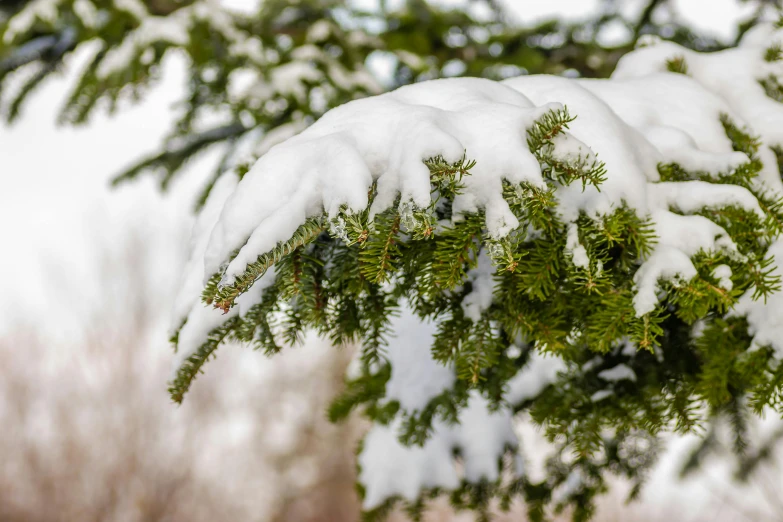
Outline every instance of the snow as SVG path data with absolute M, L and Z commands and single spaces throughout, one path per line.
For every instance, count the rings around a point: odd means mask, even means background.
M 404 446 L 397 438 L 403 419 L 399 415 L 388 426 L 374 425 L 366 436 L 359 458 L 359 480 L 365 487 L 364 509 L 372 509 L 398 494 L 409 501 L 415 501 L 422 489 L 438 487 L 452 489 L 458 486 L 462 477 L 454 461 L 453 450 L 459 449 L 466 480 L 474 484 L 483 478 L 493 481 L 498 478 L 498 458 L 506 447 L 517 447 L 519 442 L 512 428 L 512 410 L 507 406 L 492 412 L 486 399 L 473 389 L 467 407 L 459 413 L 459 423 L 451 425 L 438 418 L 434 421 L 432 434 L 422 446 Z M 408 411 L 419 409 L 442 390 L 451 386 L 454 380 L 453 370 L 449 376 L 429 355 L 429 343 L 434 327 L 417 319 L 404 306 L 401 317 L 393 321 L 399 335 L 389 346 L 389 359 L 392 364 L 392 377 L 386 387 L 387 398 L 400 401 L 401 408 Z M 532 351 L 527 363 L 509 383 L 506 399 L 512 406 L 533 398 L 555 381 L 559 372 L 566 370 L 562 359 Z M 519 477 L 523 472 L 521 457 L 517 454 L 513 471 Z
M 436 396 L 452 387 L 456 379 L 454 370 L 437 362 L 432 358 L 430 349 L 432 336 L 436 333 L 436 326 L 433 322 L 422 320 L 415 315 L 408 306 L 403 306 L 399 316 L 391 319 L 391 326 L 395 334 L 389 341 L 386 357 L 391 366 L 391 377 L 386 386 L 386 400 L 391 401 L 398 401 L 402 410 L 409 413 L 421 410 Z
M 743 154 L 732 150 L 732 146 L 719 120 L 720 114 L 727 114 L 735 120 L 741 121 L 724 100 L 705 89 L 696 81 L 681 74 L 669 73 L 653 73 L 640 78 L 601 80 L 584 79 L 578 82 L 610 105 L 615 113 L 627 123 L 642 133 L 661 153 L 667 161 L 677 163 L 687 170 L 714 173 L 724 173 L 750 160 Z
M 555 504 L 564 502 L 570 497 L 578 492 L 582 487 L 584 483 L 584 478 L 581 469 L 577 468 L 570 472 L 563 484 L 554 491 L 552 497 Z
M 411 501 L 415 500 L 423 488 L 441 487 L 448 489 L 458 487 L 461 478 L 453 458 L 453 450 L 459 448 L 466 481 L 475 483 L 484 478 L 492 481 L 498 478 L 498 458 L 506 447 L 518 447 L 518 440 L 512 429 L 512 410 L 504 405 L 492 413 L 486 399 L 473 389 L 470 394 L 467 407 L 459 413 L 459 423 L 451 425 L 438 418 L 433 423 L 433 433 L 422 446 L 403 446 L 397 438 L 403 418 L 398 415 L 389 426 L 375 425 L 367 434 L 359 457 L 360 473 L 359 479 L 365 488 L 364 509 L 373 509 L 387 499 L 399 495 Z M 404 306 L 400 318 L 393 319 L 393 326 L 398 333 L 397 339 L 390 341 L 388 357 L 392 367 L 392 376 L 386 387 L 386 399 L 399 401 L 403 411 L 411 412 L 422 408 L 439 393 L 452 386 L 455 379 L 453 372 L 432 360 L 429 348 L 431 336 L 435 330 L 434 325 L 419 320 Z M 534 398 L 557 379 L 558 373 L 565 370 L 565 363 L 558 357 L 545 355 L 533 350 L 525 365 L 509 383 L 506 399 L 511 407 Z M 519 477 L 523 473 L 521 457 L 517 454 L 513 472 Z
M 183 362 L 203 344 L 210 332 L 234 316 L 246 314 L 250 308 L 261 300 L 264 290 L 273 284 L 276 275 L 274 270 L 270 270 L 259 279 L 250 291 L 242 295 L 237 301 L 237 306 L 226 314 L 201 301 L 201 292 L 205 278 L 203 260 L 210 233 L 226 200 L 238 184 L 239 178 L 234 172 L 227 172 L 217 180 L 195 223 L 191 234 L 190 251 L 187 263 L 184 268 L 180 290 L 176 296 L 169 331 L 170 336 L 178 332 L 177 347 L 177 355 L 173 361 L 172 376 L 176 374 Z
M 144 3 L 139 0 L 114 0 L 113 2 L 115 7 L 119 10 L 124 11 L 134 16 L 136 19 L 141 20 L 148 16 L 148 12 Z
M 578 228 L 575 223 L 569 223 L 567 230 L 566 252 L 569 257 L 570 256 L 572 261 L 575 266 L 586 269 L 589 268 L 590 261 L 585 248 L 579 241 L 578 232 Z
M 189 30 L 190 26 L 189 10 L 181 9 L 171 15 L 164 17 L 148 16 L 143 19 L 140 26 L 126 36 L 119 46 L 109 51 L 101 62 L 97 70 L 98 77 L 104 79 L 121 71 L 127 70 L 134 58 L 138 56 L 155 42 L 163 42 L 173 45 L 186 46 L 190 40 Z
M 590 400 L 594 403 L 599 402 L 615 395 L 614 391 L 610 390 L 599 390 L 591 395 Z
M 696 180 L 681 182 L 664 182 L 655 184 L 648 188 L 649 192 L 649 198 L 654 201 L 657 207 L 671 207 L 685 213 L 693 213 L 705 208 L 709 209 L 733 205 L 755 213 L 763 220 L 764 214 L 755 197 L 746 189 L 740 186 L 724 184 L 714 184 Z
M 525 366 L 509 381 L 506 396 L 508 403 L 512 405 L 518 405 L 539 395 L 546 387 L 554 382 L 558 373 L 566 371 L 566 366 L 563 360 L 557 356 L 543 354 L 533 349 Z
M 712 272 L 713 277 L 719 280 L 718 284 L 722 288 L 730 292 L 733 288 L 733 281 L 731 280 L 732 272 L 731 268 L 728 265 L 722 264 L 715 267 Z
M 603 370 L 598 373 L 598 377 L 609 382 L 615 382 L 625 380 L 636 381 L 636 374 L 630 367 L 625 364 L 621 363 L 609 369 Z
M 493 277 L 495 273 L 495 268 L 489 255 L 483 250 L 479 253 L 477 267 L 468 271 L 467 279 L 472 285 L 472 291 L 462 300 L 462 307 L 465 313 L 465 316 L 474 321 L 479 321 L 483 312 L 489 309 L 492 303 L 492 297 L 494 289 L 494 282 Z
M 204 278 L 203 257 L 209 237 L 209 234 L 217 219 L 224 203 L 239 181 L 238 177 L 233 173 L 226 173 L 215 183 L 209 197 L 194 224 L 191 236 L 188 261 L 184 268 L 180 289 L 175 299 L 169 335 L 174 335 L 187 318 L 194 304 L 200 301 Z
M 98 22 L 98 11 L 94 4 L 89 0 L 75 0 L 73 7 L 74 11 L 80 19 L 85 27 L 94 29 Z
M 581 184 L 577 183 L 558 189 L 559 211 L 566 221 L 575 221 L 580 210 L 592 216 L 609 214 L 622 200 L 642 215 L 647 214 L 647 204 L 643 188 L 648 181 L 656 181 L 658 177 L 657 167 L 660 157 L 656 150 L 635 130 L 619 119 L 608 105 L 572 79 L 545 75 L 532 75 L 505 80 L 501 82 L 521 92 L 538 104 L 557 102 L 566 106 L 572 115 L 578 115 L 575 121 L 569 124 L 569 133 L 589 146 L 605 165 L 608 173 L 607 180 L 598 188 L 588 186 L 583 192 Z
M 749 333 L 753 336 L 752 349 L 757 349 L 764 346 L 770 346 L 774 351 L 777 359 L 783 359 L 783 292 L 778 291 L 765 299 L 753 300 L 752 291 L 748 291 L 738 299 L 740 300 L 729 315 L 734 316 L 743 316 L 747 318 L 749 325 Z M 783 240 L 778 240 L 772 244 L 767 253 L 773 257 L 775 268 L 772 275 L 783 278 Z
M 708 251 L 723 251 L 731 255 L 737 252 L 736 246 L 723 228 L 703 216 L 686 216 L 659 209 L 653 214 L 654 220 L 654 227 L 659 246 L 673 247 L 690 257 L 694 255 L 701 250 Z
M 33 0 L 26 5 L 23 9 L 12 17 L 8 22 L 7 28 L 3 35 L 3 42 L 8 45 L 12 43 L 18 35 L 27 33 L 32 29 L 37 20 L 42 20 L 49 24 L 54 24 L 58 17 L 58 12 L 63 0 Z
M 783 107 L 777 102 L 768 97 L 758 81 L 771 75 L 780 78 L 783 74 L 783 62 L 765 62 L 764 57 L 765 51 L 781 34 L 769 24 L 759 24 L 743 40 L 740 47 L 712 53 L 697 53 L 671 42 L 661 41 L 653 42 L 626 55 L 620 60 L 611 79 L 645 78 L 652 74 L 665 71 L 667 59 L 682 57 L 687 65 L 687 74 L 706 89 L 722 99 L 741 120 L 737 123 L 748 122 L 768 146 L 783 144 L 783 127 L 780 123 L 783 118 Z M 765 152 L 768 164 L 760 179 L 769 188 L 783 193 L 783 187 L 778 173 L 770 167 L 773 158 Z
M 654 310 L 658 303 L 658 280 L 665 280 L 673 281 L 677 284 L 689 280 L 697 275 L 696 269 L 686 254 L 679 249 L 669 246 L 659 246 L 648 259 L 639 269 L 634 276 L 634 282 L 636 286 L 636 294 L 633 299 L 636 316 L 640 317 Z
M 325 20 L 319 20 L 310 27 L 307 32 L 307 41 L 317 43 L 326 40 L 330 35 L 332 31 L 332 25 Z
M 474 391 L 470 395 L 467 407 L 459 413 L 459 424 L 449 425 L 439 420 L 434 423 L 433 434 L 422 447 L 414 446 L 406 447 L 399 442 L 397 435 L 400 425 L 399 419 L 387 426 L 376 425 L 368 432 L 358 459 L 360 468 L 359 479 L 365 489 L 363 508 L 369 510 L 379 506 L 387 499 L 398 495 L 414 502 L 422 489 L 438 487 L 452 489 L 458 487 L 461 478 L 453 456 L 454 449 L 460 450 L 465 479 L 474 484 L 483 478 L 493 482 L 499 477 L 498 458 L 507 446 L 517 447 L 518 441 L 511 424 L 512 414 L 505 408 L 491 413 L 487 400 Z M 517 458 L 515 471 L 518 476 L 522 473 L 521 459 Z
M 114 0 L 117 7 L 130 13 L 139 19 L 140 25 L 126 36 L 120 45 L 109 50 L 97 69 L 97 75 L 102 80 L 128 68 L 136 57 L 141 56 L 155 44 L 164 43 L 171 46 L 185 47 L 190 43 L 190 31 L 195 21 L 209 23 L 210 30 L 223 37 L 229 43 L 230 51 L 236 56 L 245 56 L 258 65 L 262 65 L 266 62 L 260 40 L 238 29 L 235 25 L 231 14 L 211 0 L 199 0 L 166 16 L 152 16 L 147 13 L 146 8 L 135 0 Z
M 536 107 L 524 96 L 495 82 L 470 78 L 432 81 L 404 87 L 390 93 L 347 103 L 329 112 L 302 133 L 272 148 L 253 166 L 228 201 L 213 232 L 206 256 L 207 273 L 214 273 L 233 250 L 241 249 L 226 271 L 223 284 L 228 284 L 261 254 L 288 239 L 305 219 L 326 212 L 334 218 L 342 205 L 357 213 L 368 205 L 368 191 L 373 182 L 377 183 L 378 192 L 371 209 L 372 216 L 389 208 L 398 195 L 422 208 L 430 204 L 429 172 L 422 160 L 440 155 L 452 163 L 461 159 L 465 151 L 478 162 L 471 175 L 465 178 L 466 190 L 454 200 L 454 212 L 459 213 L 485 209 L 488 232 L 494 237 L 502 237 L 519 225 L 501 193 L 503 178 L 515 184 L 525 181 L 543 186 L 539 164 L 526 147 L 526 130 L 538 117 L 558 104 Z

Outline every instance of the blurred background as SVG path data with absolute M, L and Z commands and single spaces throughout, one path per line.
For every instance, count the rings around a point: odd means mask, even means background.
M 335 426 L 324 417 L 329 402 L 340 390 L 352 347 L 335 348 L 315 337 L 270 359 L 239 345 L 222 348 L 181 407 L 171 403 L 165 390 L 173 356 L 166 341 L 172 304 L 186 256 L 195 207 L 218 174 L 254 159 L 274 142 L 302 128 L 330 107 L 352 98 L 435 77 L 466 75 L 500 78 L 538 72 L 601 77 L 610 74 L 616 62 L 643 35 L 656 34 L 705 51 L 731 46 L 754 21 L 769 16 L 777 2 L 754 0 L 552 0 L 326 1 L 178 0 L 114 1 L 3 0 L 0 4 L 0 109 L 6 125 L 0 126 L 0 274 L 0 409 L 0 521 L 359 521 L 359 501 L 354 488 L 354 451 L 366 426 L 358 416 Z M 731 455 L 719 432 L 669 440 L 638 503 L 625 504 L 626 486 L 620 482 L 601 500 L 597 521 L 758 521 L 783 519 L 778 441 L 783 435 L 779 422 L 771 419 L 751 426 L 756 443 L 743 460 Z M 546 451 L 546 443 L 533 425 L 521 417 L 517 426 L 527 454 Z M 207 5 L 184 39 L 176 29 L 183 12 L 197 4 Z M 473 520 L 436 501 L 428 515 L 431 521 Z M 226 43 L 230 31 L 214 29 L 224 13 L 246 39 Z M 522 506 L 497 520 L 525 520 Z M 146 18 L 164 20 L 165 29 L 151 30 Z M 250 49 L 258 38 L 265 53 L 258 59 Z

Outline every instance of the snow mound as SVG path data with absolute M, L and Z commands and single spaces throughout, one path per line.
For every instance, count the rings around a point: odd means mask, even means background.
M 227 202 L 211 237 L 205 259 L 207 273 L 211 275 L 238 248 L 238 253 L 225 272 L 223 284 L 229 284 L 255 259 L 289 238 L 306 219 L 326 213 L 333 218 L 344 205 L 351 212 L 363 211 L 369 203 L 368 193 L 375 182 L 378 189 L 370 211 L 373 216 L 391 207 L 398 196 L 422 208 L 430 204 L 430 173 L 423 160 L 440 156 L 449 162 L 456 162 L 465 155 L 478 162 L 465 181 L 466 188 L 454 201 L 455 214 L 485 209 L 487 229 L 492 237 L 503 237 L 520 224 L 502 195 L 502 182 L 544 184 L 538 162 L 526 146 L 526 130 L 543 114 L 561 106 L 556 103 L 536 107 L 529 99 L 510 88 L 488 80 L 466 78 L 431 81 L 405 87 L 389 93 L 347 103 L 331 111 L 302 133 L 270 149 L 253 167 Z

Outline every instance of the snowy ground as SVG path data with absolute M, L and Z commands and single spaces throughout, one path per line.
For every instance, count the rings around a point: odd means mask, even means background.
M 83 375 L 100 375 L 102 366 L 79 351 L 78 343 L 107 298 L 120 311 L 128 289 L 98 274 L 106 271 L 107 259 L 122 263 L 132 238 L 140 238 L 150 256 L 133 258 L 148 268 L 148 284 L 164 317 L 150 329 L 149 338 L 140 339 L 137 356 L 159 375 L 164 375 L 166 342 L 161 342 L 192 219 L 189 211 L 194 191 L 215 158 L 206 156 L 163 196 L 149 179 L 112 190 L 107 185 L 111 175 L 140 154 L 154 149 L 165 132 L 184 77 L 182 64 L 175 59 L 169 62 L 164 82 L 139 106 L 125 109 L 112 119 L 101 115 L 83 129 L 58 128 L 52 123 L 69 79 L 49 81 L 28 106 L 25 116 L 12 128 L 0 128 L 0 157 L 3 165 L 0 194 L 0 240 L 4 246 L 0 269 L 7 276 L 0 281 L 0 338 L 31 326 L 50 348 L 69 346 L 74 352 L 41 351 L 39 359 L 27 358 L 27 364 L 49 366 L 63 359 L 77 358 Z M 698 478 L 680 482 L 675 479 L 681 460 L 695 440 L 694 436 L 672 441 L 667 453 L 653 473 L 642 502 L 623 508 L 621 494 L 609 495 L 597 520 L 655 520 L 700 521 L 776 520 L 783 512 L 774 495 L 765 495 L 765 488 L 777 488 L 776 476 L 738 490 L 725 481 L 729 471 L 721 463 L 710 464 Z M 226 401 L 232 405 L 222 417 L 211 418 L 211 429 L 230 426 L 217 437 L 236 447 L 258 432 L 248 427 L 257 422 L 241 405 L 260 393 L 275 398 L 274 389 L 262 385 L 272 375 L 298 361 L 312 360 L 301 353 L 322 353 L 324 347 L 315 341 L 292 359 L 268 360 L 257 354 L 236 352 L 228 359 L 226 376 L 241 375 Z M 733 22 L 745 9 L 732 0 L 679 0 L 677 9 L 696 24 L 708 24 L 720 37 L 730 38 Z M 518 1 L 510 2 L 519 17 L 529 20 L 555 11 L 576 17 L 595 6 L 596 1 Z M 299 417 L 309 403 L 289 407 L 270 425 L 275 427 L 270 437 L 281 444 L 292 437 L 290 430 L 304 422 Z M 534 430 L 522 424 L 523 442 L 529 450 L 542 446 Z M 260 490 L 277 480 L 271 465 L 254 485 Z M 160 402 L 169 408 L 163 387 L 160 382 Z M 131 388 L 123 397 L 131 402 L 135 395 Z M 630 10 L 641 2 L 629 0 Z M 300 469 L 304 477 L 311 462 Z M 54 397 L 58 386 L 47 388 Z M 206 467 L 218 465 L 208 458 Z M 6 405 L 16 398 L 5 396 Z M 18 435 L 23 427 L 12 426 Z M 55 371 L 56 378 L 69 378 Z M 236 439 L 224 438 L 229 431 Z M 175 435 L 162 430 L 160 436 Z M 113 320 L 123 320 L 120 312 Z M 152 385 L 145 380 L 145 391 Z

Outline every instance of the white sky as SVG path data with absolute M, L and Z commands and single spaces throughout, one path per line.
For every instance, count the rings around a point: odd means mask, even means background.
M 108 185 L 111 175 L 143 154 L 156 150 L 171 121 L 173 103 L 180 98 L 184 68 L 170 60 L 165 81 L 146 98 L 143 104 L 110 117 L 99 112 L 89 125 L 79 128 L 55 126 L 54 118 L 73 79 L 67 76 L 48 81 L 32 98 L 19 122 L 12 127 L 0 126 L 0 160 L 2 167 L 0 197 L 0 244 L 4 245 L 0 259 L 0 272 L 8 275 L 0 280 L 0 331 L 13 325 L 18 318 L 48 311 L 61 318 L 53 324 L 68 325 L 83 310 L 89 310 L 88 298 L 97 298 L 100 290 L 91 283 L 97 252 L 117 250 L 130 232 L 143 233 L 149 241 L 157 241 L 168 256 L 178 251 L 171 246 L 173 232 L 184 233 L 191 218 L 188 211 L 194 192 L 193 184 L 174 186 L 169 196 L 162 196 L 150 178 L 112 190 Z M 69 66 L 84 59 L 86 53 L 79 53 Z

